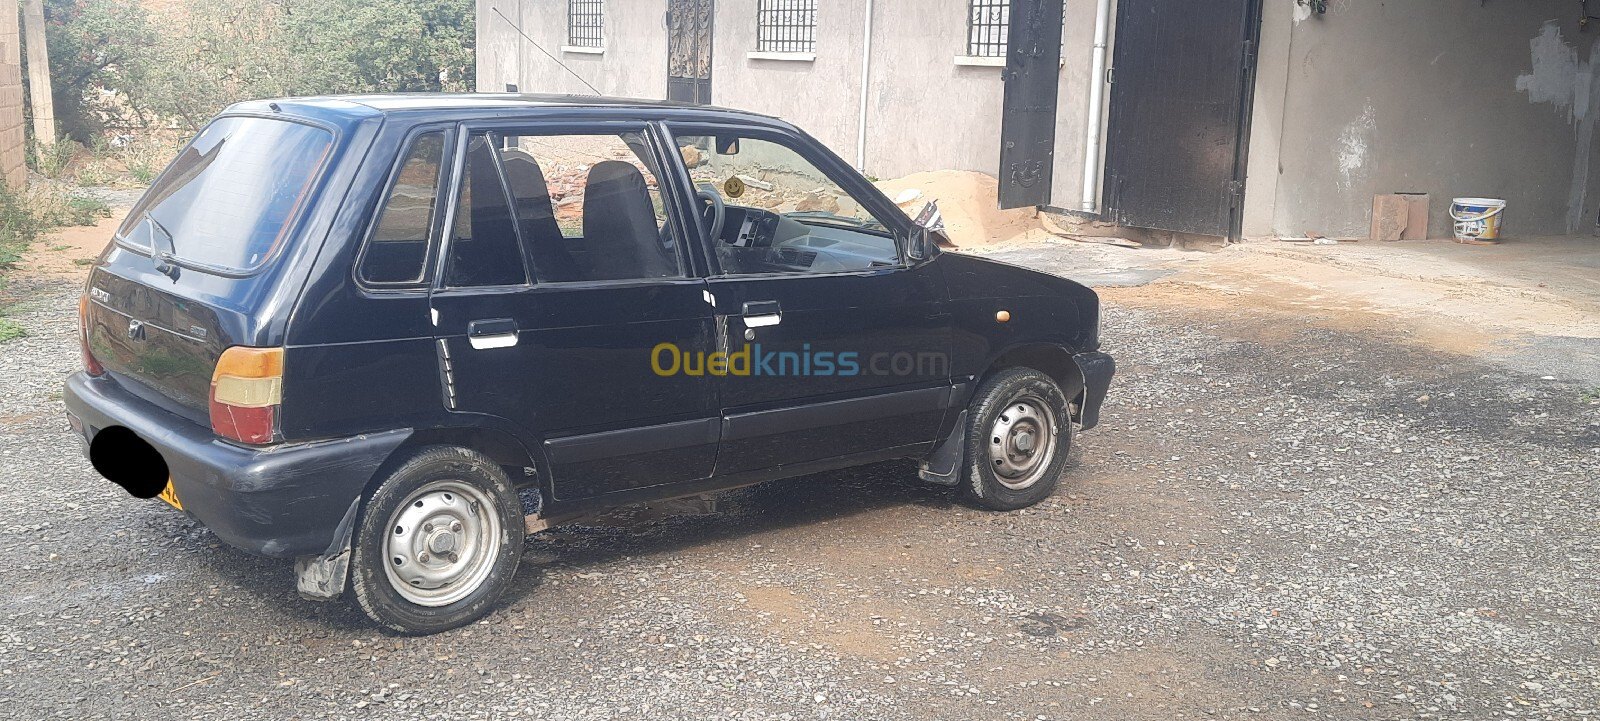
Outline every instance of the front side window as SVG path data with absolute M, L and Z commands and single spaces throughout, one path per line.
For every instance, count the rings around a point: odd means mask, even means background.
M 473 135 L 454 227 L 449 279 L 452 285 L 509 284 L 527 282 L 520 274 L 524 258 L 538 284 L 683 277 L 676 238 L 668 222 L 643 132 L 608 134 L 538 134 L 509 131 Z
M 134 207 L 115 237 L 126 244 L 168 254 L 179 260 L 228 272 L 250 272 L 260 268 L 282 248 L 293 224 L 306 205 L 314 184 L 335 143 L 332 133 L 319 127 L 283 120 L 249 117 L 223 117 L 208 125 L 183 149 Z
M 392 182 L 390 191 L 360 261 L 359 276 L 364 283 L 375 285 L 416 284 L 424 280 L 431 243 L 435 209 L 445 147 L 443 131 L 431 131 L 419 135 L 412 141 Z
M 759 0 L 757 15 L 758 19 L 758 50 L 764 52 L 815 53 L 816 15 L 816 0 Z
M 603 0 L 568 0 L 568 45 L 575 47 L 598 48 L 604 47 L 604 25 Z
M 722 200 L 722 232 L 713 245 L 724 272 L 736 274 L 851 271 L 898 265 L 898 248 L 890 227 L 822 170 L 788 145 L 758 137 L 684 134 L 675 139 L 698 191 L 715 192 Z M 716 213 L 713 207 L 706 211 L 709 218 Z

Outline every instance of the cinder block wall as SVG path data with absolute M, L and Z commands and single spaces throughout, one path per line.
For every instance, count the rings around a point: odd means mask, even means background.
M 0 176 L 9 187 L 19 190 L 26 181 L 21 42 L 18 6 L 16 0 L 0 0 Z

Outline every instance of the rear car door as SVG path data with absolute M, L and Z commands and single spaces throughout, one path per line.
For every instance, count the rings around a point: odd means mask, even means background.
M 444 401 L 451 412 L 508 420 L 543 450 L 554 500 L 567 501 L 710 476 L 720 429 L 710 377 L 689 375 L 661 376 L 653 371 L 652 350 L 663 344 L 702 353 L 714 342 L 703 278 L 694 278 L 684 252 L 682 219 L 662 204 L 654 180 L 662 158 L 644 123 L 589 122 L 579 125 L 522 123 L 466 127 L 459 142 L 455 197 L 447 220 L 440 278 L 432 295 Z
M 717 124 L 670 124 L 670 131 L 689 178 L 699 191 L 716 193 L 725 208 L 722 232 L 705 240 L 714 270 L 707 285 L 716 306 L 720 349 L 729 353 L 729 369 L 716 377 L 725 422 L 716 473 L 724 475 L 847 456 L 916 454 L 934 439 L 948 401 L 950 332 L 941 275 L 930 263 L 908 263 L 897 239 L 910 232 L 908 219 L 857 174 L 810 139 L 771 129 Z

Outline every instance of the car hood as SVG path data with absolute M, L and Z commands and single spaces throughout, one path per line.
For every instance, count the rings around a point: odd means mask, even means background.
M 1093 290 L 1082 284 L 1067 278 L 998 261 L 960 253 L 942 253 L 939 259 L 943 266 L 949 297 L 953 300 L 1036 297 L 1040 296 L 1065 297 L 1078 302 L 1088 301 L 1091 306 L 1098 305 L 1098 296 Z

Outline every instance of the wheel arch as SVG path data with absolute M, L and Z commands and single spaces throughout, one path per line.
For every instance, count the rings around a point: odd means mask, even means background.
M 367 484 L 368 492 L 420 449 L 432 446 L 453 446 L 465 448 L 481 453 L 499 465 L 517 470 L 510 474 L 514 485 L 523 486 L 527 484 L 523 468 L 533 468 L 537 477 L 545 476 L 543 461 L 530 451 L 520 439 L 505 431 L 485 426 L 455 426 L 417 429 L 402 443 L 392 451 Z
M 1085 387 L 1083 372 L 1075 361 L 1071 350 L 1059 344 L 1039 342 L 1013 346 L 996 355 L 987 366 L 974 387 L 978 386 L 998 372 L 1009 368 L 1022 367 L 1030 368 L 1044 373 L 1057 383 L 1069 401 L 1076 406 L 1081 403 Z

